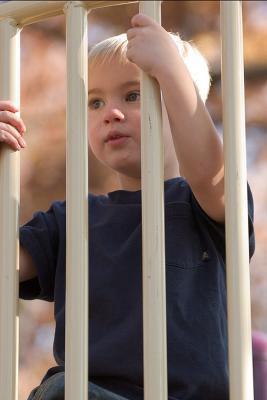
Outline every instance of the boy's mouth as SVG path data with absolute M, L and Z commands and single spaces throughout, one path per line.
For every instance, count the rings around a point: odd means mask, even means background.
M 129 136 L 118 132 L 112 131 L 114 132 L 109 132 L 105 141 L 105 143 L 116 144 L 123 144 L 129 137 Z

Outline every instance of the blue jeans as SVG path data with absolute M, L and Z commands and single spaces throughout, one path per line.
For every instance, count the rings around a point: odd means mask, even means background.
M 64 400 L 65 375 L 64 372 L 58 372 L 50 377 L 46 380 L 39 386 L 32 391 L 29 396 L 28 400 Z M 128 400 L 123 397 L 98 386 L 90 382 L 89 383 L 88 393 L 90 400 Z

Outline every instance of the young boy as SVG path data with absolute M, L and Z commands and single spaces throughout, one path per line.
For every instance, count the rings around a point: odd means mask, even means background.
M 166 275 L 167 301 L 168 377 L 169 400 L 228 400 L 228 388 L 224 215 L 224 177 L 222 144 L 204 104 L 209 88 L 209 76 L 207 66 L 198 52 L 177 37 L 175 39 L 149 17 L 139 14 L 132 18 L 132 28 L 127 31 L 128 41 L 121 35 L 98 44 L 89 54 L 89 117 L 90 123 L 89 140 L 91 148 L 97 158 L 117 172 L 120 190 L 100 196 L 89 195 L 90 219 L 90 334 L 90 389 L 95 399 L 128 399 L 135 400 L 143 398 L 142 337 L 141 240 L 140 83 L 140 69 L 154 77 L 160 85 L 165 106 L 163 127 L 165 160 Z M 32 392 L 30 399 L 62 399 L 64 386 L 65 286 L 65 202 L 55 202 L 46 213 L 40 212 L 27 224 L 21 228 L 20 294 L 24 298 L 40 298 L 55 302 L 56 328 L 54 346 L 54 353 L 58 366 L 49 370 L 40 387 Z M 24 147 L 23 134 L 25 130 L 22 120 L 15 116 L 15 108 L 11 103 L 1 102 L 0 109 L 9 111 L 0 114 L 0 140 L 17 149 Z M 255 249 L 252 223 L 253 209 L 251 194 L 248 190 L 250 243 L 250 256 Z

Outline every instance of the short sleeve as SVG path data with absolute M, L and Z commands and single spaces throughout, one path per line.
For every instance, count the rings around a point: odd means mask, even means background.
M 214 238 L 215 244 L 219 252 L 222 256 L 225 262 L 225 253 L 226 249 L 225 236 L 225 224 L 219 223 L 211 219 L 202 209 L 192 193 L 192 207 L 196 218 L 200 225 L 204 225 L 207 229 L 210 235 L 210 236 Z M 247 190 L 248 212 L 248 219 L 249 241 L 249 254 L 250 260 L 255 250 L 255 239 L 253 223 L 254 219 L 254 212 L 253 197 L 249 185 L 247 185 Z
M 60 203 L 53 203 L 48 212 L 38 212 L 34 214 L 33 219 L 20 228 L 20 243 L 30 254 L 37 269 L 37 278 L 20 283 L 20 297 L 24 299 L 33 299 L 37 298 L 49 301 L 54 301 L 54 294 L 55 278 L 57 262 L 59 242 L 59 223 L 57 213 Z

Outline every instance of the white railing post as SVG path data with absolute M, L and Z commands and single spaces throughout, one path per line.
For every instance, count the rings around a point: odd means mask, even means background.
M 88 391 L 88 245 L 88 150 L 87 127 L 87 94 L 88 90 L 87 77 L 88 72 L 87 25 L 87 11 L 83 6 L 82 2 L 74 1 L 66 4 L 65 13 L 66 13 L 67 43 L 67 199 L 67 203 L 66 274 L 66 327 L 65 368 L 65 396 L 66 400 L 78 399 L 83 400 L 87 399 Z
M 248 242 L 248 218 L 247 195 L 246 154 L 244 91 L 243 41 L 242 26 L 242 6 L 241 1 L 221 1 L 222 62 L 223 123 L 224 136 L 225 170 L 226 225 L 226 247 L 228 318 L 230 393 L 230 400 L 253 400 L 253 384 L 252 361 L 250 293 L 249 259 Z
M 166 300 L 165 277 L 165 249 L 164 200 L 164 163 L 161 110 L 161 98 L 159 84 L 154 80 L 142 72 L 141 77 L 141 118 L 142 134 L 141 147 L 142 169 L 142 237 L 143 259 L 143 338 L 144 360 L 144 400 L 167 400 L 167 361 L 166 338 Z M 140 1 L 140 12 L 153 18 L 160 23 L 161 19 L 161 1 Z
M 18 223 L 19 201 L 19 153 L 12 150 L 5 145 L 1 145 L 0 152 L 0 398 L 7 400 L 17 400 L 18 366 Z M 20 74 L 20 31 L 13 20 L 8 19 L 0 21 L 0 100 L 12 100 L 19 108 L 20 92 L 19 88 Z

